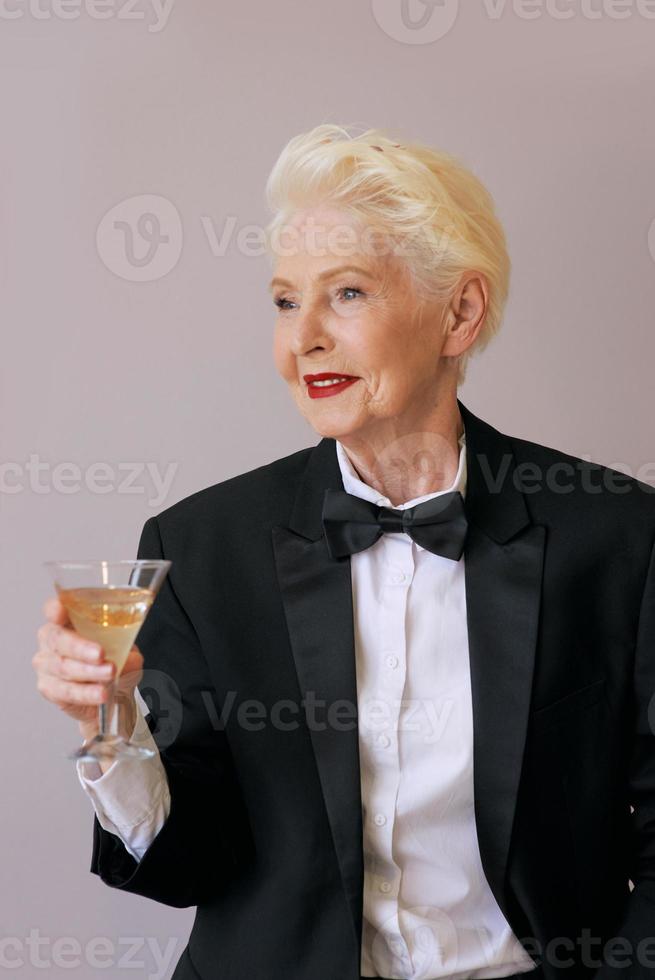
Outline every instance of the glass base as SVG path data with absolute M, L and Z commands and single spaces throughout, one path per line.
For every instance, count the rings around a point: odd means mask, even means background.
M 152 757 L 156 754 L 152 749 L 135 745 L 118 736 L 112 735 L 96 735 L 95 737 L 67 756 L 68 759 L 79 761 L 119 760 L 124 758 L 137 759 L 147 759 Z

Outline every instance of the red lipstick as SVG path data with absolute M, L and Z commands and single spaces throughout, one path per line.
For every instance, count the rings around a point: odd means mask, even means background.
M 352 376 L 330 372 L 324 372 L 317 374 L 308 374 L 303 376 L 303 380 L 307 383 L 309 397 L 313 399 L 327 397 L 337 394 L 356 382 L 359 378 Z M 311 382 L 328 382 L 328 383 L 316 385 Z M 333 379 L 346 379 L 340 382 Z

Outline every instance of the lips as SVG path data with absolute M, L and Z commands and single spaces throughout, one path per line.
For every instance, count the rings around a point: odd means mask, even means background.
M 348 379 L 352 379 L 356 377 L 341 373 L 323 372 L 325 373 L 313 374 L 307 374 L 303 376 L 303 380 L 307 383 L 314 381 L 319 381 L 337 379 L 345 378 Z
M 356 383 L 359 378 L 355 376 L 340 375 L 335 373 L 326 373 L 328 372 L 317 375 L 305 375 L 303 379 L 307 381 L 307 390 L 308 394 L 311 399 L 323 398 L 335 395 Z

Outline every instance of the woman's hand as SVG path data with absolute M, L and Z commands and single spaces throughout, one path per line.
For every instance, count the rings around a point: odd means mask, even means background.
M 82 737 L 87 741 L 98 733 L 98 705 L 108 700 L 108 685 L 115 678 L 115 665 L 105 659 L 104 652 L 98 644 L 86 640 L 74 630 L 63 605 L 55 596 L 47 600 L 43 609 L 46 621 L 37 632 L 39 647 L 31 660 L 37 675 L 37 688 L 44 698 L 55 704 L 70 717 L 78 721 Z M 143 657 L 137 647 L 133 646 L 115 686 L 114 697 L 119 715 L 118 733 L 128 740 L 136 720 L 136 707 L 133 691 L 142 675 Z

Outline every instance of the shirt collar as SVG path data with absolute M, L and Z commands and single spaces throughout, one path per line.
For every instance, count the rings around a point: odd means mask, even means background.
M 393 507 L 389 499 L 361 480 L 341 443 L 336 439 L 336 451 L 345 491 L 349 493 L 382 506 Z M 446 488 L 411 499 L 403 503 L 395 505 L 395 509 L 401 510 L 425 501 L 444 493 L 458 489 L 465 498 L 467 472 L 466 467 L 466 451 L 465 432 L 463 431 L 459 439 L 460 453 L 457 473 L 451 486 Z

